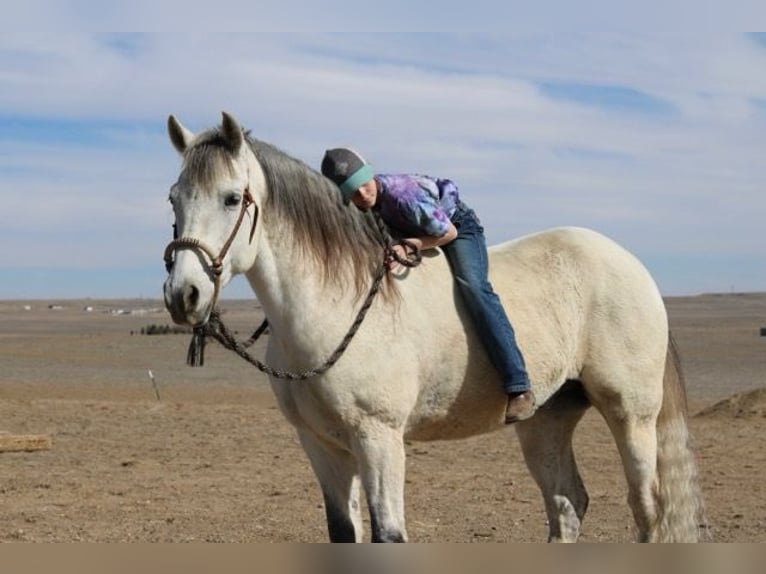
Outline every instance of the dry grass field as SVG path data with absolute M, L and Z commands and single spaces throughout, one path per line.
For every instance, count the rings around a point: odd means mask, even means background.
M 142 327 L 171 322 L 158 301 L 0 301 L 0 433 L 49 436 L 53 445 L 45 450 L 0 453 L 0 541 L 68 542 L 75 541 L 186 541 L 269 542 L 326 540 L 320 492 L 291 428 L 279 412 L 263 375 L 211 343 L 205 368 L 191 369 L 184 364 L 188 336 L 178 335 L 149 336 L 139 334 Z M 766 323 L 766 294 L 728 294 L 666 299 L 672 328 L 681 353 L 693 416 L 691 420 L 707 507 L 707 532 L 717 542 L 766 542 L 766 447 L 766 339 L 758 332 Z M 512 429 L 457 442 L 408 444 L 407 508 L 409 537 L 416 542 L 470 542 L 545 541 L 547 530 L 540 494 L 528 475 Z M 584 543 L 632 541 L 632 522 L 625 501 L 625 484 L 614 444 L 600 417 L 591 410 L 576 432 L 576 452 L 591 500 L 581 539 Z M 225 301 L 226 321 L 244 335 L 261 321 L 253 302 Z M 148 375 L 151 369 L 159 389 L 159 401 Z M 253 351 L 262 356 L 262 342 Z

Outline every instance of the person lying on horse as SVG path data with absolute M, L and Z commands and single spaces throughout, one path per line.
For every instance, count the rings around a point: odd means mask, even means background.
M 345 204 L 352 203 L 361 210 L 374 209 L 387 225 L 419 249 L 441 248 L 446 257 L 480 339 L 494 367 L 501 375 L 504 389 L 509 398 L 506 409 L 505 423 L 513 423 L 530 417 L 535 413 L 536 401 L 530 383 L 523 356 L 516 342 L 514 330 L 500 301 L 488 279 L 488 257 L 483 227 L 474 211 L 461 200 L 456 184 L 451 179 L 438 179 L 426 176 L 401 174 L 393 175 L 375 174 L 372 168 L 358 153 L 346 148 L 334 148 L 326 152 L 321 165 L 322 174 L 330 179 L 339 187 Z M 400 257 L 406 257 L 405 246 L 397 244 L 394 248 Z

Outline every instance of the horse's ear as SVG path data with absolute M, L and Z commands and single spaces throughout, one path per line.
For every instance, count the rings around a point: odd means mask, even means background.
M 194 134 L 188 130 L 178 121 L 174 115 L 170 115 L 168 119 L 168 130 L 169 136 L 175 148 L 179 153 L 183 154 L 189 146 L 190 142 L 194 138 Z
M 222 112 L 222 134 L 227 147 L 233 155 L 237 155 L 244 141 L 244 137 L 242 129 L 236 119 L 231 115 L 226 112 Z

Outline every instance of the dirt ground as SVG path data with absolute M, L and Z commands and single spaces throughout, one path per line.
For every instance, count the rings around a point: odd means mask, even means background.
M 325 541 L 326 535 L 321 494 L 290 425 L 281 416 L 263 375 L 211 344 L 204 369 L 190 369 L 184 365 L 187 335 L 141 336 L 141 327 L 171 322 L 158 301 L 78 301 L 0 301 L 0 433 L 50 435 L 54 445 L 46 451 L 0 453 L 0 541 L 61 542 L 183 541 L 242 542 Z M 681 352 L 693 417 L 690 424 L 696 445 L 707 512 L 707 530 L 715 542 L 766 542 L 766 495 L 763 478 L 766 467 L 766 341 L 759 330 L 766 325 L 766 294 L 728 294 L 667 299 L 672 329 Z M 409 537 L 414 542 L 497 542 L 544 541 L 548 533 L 541 498 L 524 465 L 513 430 L 453 442 L 408 444 L 407 511 Z M 591 410 L 576 431 L 576 453 L 591 502 L 582 530 L 582 542 L 620 542 L 633 540 L 632 520 L 627 507 L 625 482 L 611 435 L 598 415 Z M 227 321 L 244 335 L 260 323 L 260 313 L 252 302 L 226 301 Z M 149 377 L 150 369 L 158 386 L 159 401 Z M 264 348 L 260 342 L 253 351 L 260 357 Z

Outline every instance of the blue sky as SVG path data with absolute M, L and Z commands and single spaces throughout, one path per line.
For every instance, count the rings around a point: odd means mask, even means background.
M 766 34 L 711 33 L 685 34 L 606 34 L 298 33 L 254 34 L 3 34 L 0 46 L 0 298 L 159 297 L 164 274 L 161 253 L 171 233 L 172 215 L 165 197 L 178 172 L 179 160 L 165 133 L 167 115 L 173 113 L 195 132 L 219 122 L 221 109 L 231 112 L 255 135 L 316 166 L 327 146 L 350 145 L 361 150 L 379 171 L 414 171 L 456 179 L 467 202 L 479 212 L 491 244 L 558 225 L 587 226 L 609 235 L 640 257 L 667 295 L 766 290 Z M 239 280 L 224 294 L 249 297 L 249 288 Z

